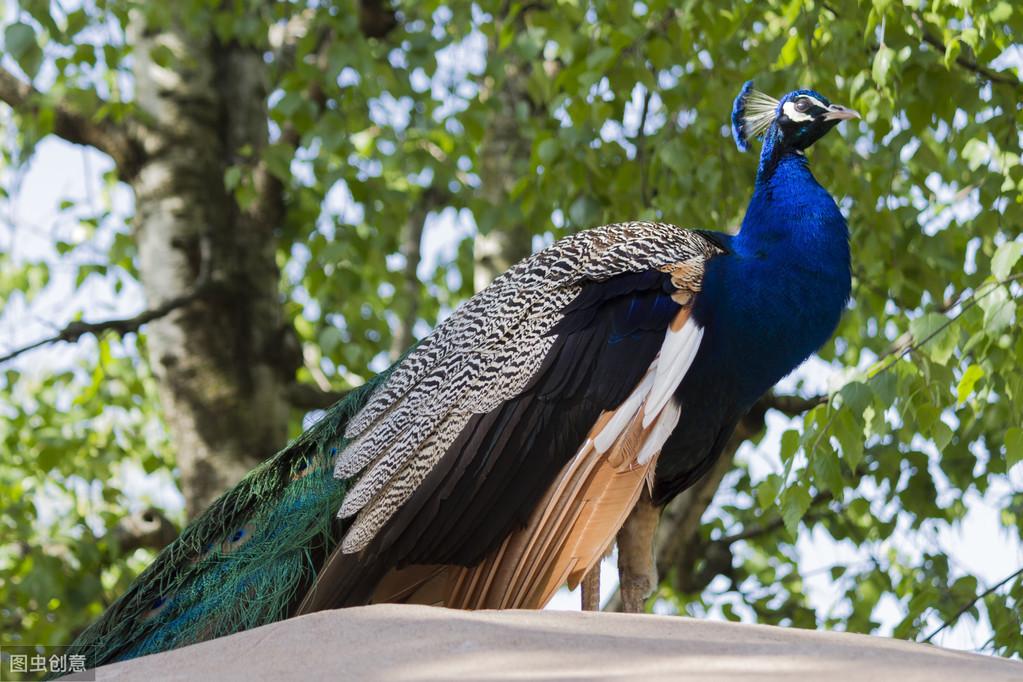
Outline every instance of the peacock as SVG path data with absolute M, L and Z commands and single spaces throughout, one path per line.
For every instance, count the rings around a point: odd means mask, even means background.
M 159 652 L 317 610 L 384 602 L 433 604 L 456 608 L 542 608 L 562 584 L 576 585 L 600 560 L 642 495 L 661 507 L 700 478 L 712 465 L 738 422 L 760 396 L 825 343 L 836 328 L 851 291 L 848 227 L 834 200 L 811 174 L 804 151 L 842 121 L 859 115 L 805 88 L 776 99 L 745 84 L 735 101 L 730 122 L 737 147 L 746 152 L 755 138 L 763 141 L 753 194 L 739 232 L 735 235 L 643 221 L 607 225 L 568 236 L 514 266 L 460 307 L 388 369 L 329 409 L 319 422 L 229 490 L 175 540 L 71 647 L 93 666 Z

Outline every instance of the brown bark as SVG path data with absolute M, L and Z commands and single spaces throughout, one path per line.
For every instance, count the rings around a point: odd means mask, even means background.
M 423 191 L 410 213 L 403 228 L 399 246 L 399 250 L 405 261 L 394 311 L 398 316 L 392 338 L 389 354 L 392 361 L 396 361 L 412 344 L 415 340 L 413 332 L 419 313 L 423 288 L 418 276 L 418 269 L 421 259 L 421 248 L 425 223 L 431 211 L 441 206 L 450 199 L 449 193 L 442 189 L 431 187 Z
M 138 246 L 140 277 L 150 306 L 184 295 L 199 283 L 211 290 L 191 306 L 174 311 L 148 325 L 148 350 L 178 461 L 189 517 L 199 513 L 223 490 L 286 442 L 288 413 L 286 393 L 300 359 L 279 299 L 274 232 L 283 214 L 280 187 L 261 164 L 240 157 L 242 147 L 251 148 L 253 160 L 267 144 L 266 67 L 259 48 L 219 43 L 208 33 L 175 26 L 147 27 L 138 15 L 131 24 L 137 103 L 154 122 L 143 138 L 145 158 L 131 184 L 136 196 L 135 238 Z M 259 199 L 250 206 L 239 206 L 224 184 L 225 171 L 235 164 L 248 164 Z M 159 44 L 172 50 L 171 64 L 157 65 L 149 56 Z
M 63 101 L 47 102 L 48 96 L 40 92 L 5 69 L 0 68 L 0 99 L 23 116 L 35 116 L 44 104 L 53 109 L 53 133 L 71 143 L 95 147 L 112 157 L 116 163 L 119 176 L 125 180 L 135 175 L 143 153 L 137 137 L 143 127 L 134 119 L 130 118 L 118 123 L 105 119 L 95 119 L 87 112 L 76 110 Z
M 493 41 L 489 47 L 489 59 L 493 60 L 499 80 L 483 87 L 480 98 L 492 99 L 493 111 L 479 151 L 480 197 L 482 204 L 476 212 L 477 220 L 486 225 L 476 237 L 474 247 L 474 287 L 477 292 L 510 267 L 531 253 L 531 232 L 512 196 L 514 185 L 529 169 L 531 141 L 523 137 L 517 115 L 523 104 L 531 107 L 527 91 L 528 67 L 499 53 Z

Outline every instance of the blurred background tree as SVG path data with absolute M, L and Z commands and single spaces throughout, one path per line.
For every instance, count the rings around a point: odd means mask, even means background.
M 2 153 L 0 448 L 2 635 L 6 641 L 65 643 L 108 604 L 186 520 L 351 387 L 387 365 L 458 303 L 526 253 L 572 231 L 622 219 L 662 219 L 687 226 L 736 229 L 751 192 L 756 157 L 737 153 L 727 127 L 732 98 L 749 77 L 770 94 L 810 86 L 865 115 L 812 151 L 814 172 L 849 214 L 854 252 L 854 299 L 835 338 L 813 363 L 752 411 L 717 469 L 667 509 L 657 553 L 663 586 L 649 605 L 660 611 L 929 639 L 938 628 L 976 622 L 982 651 L 1023 654 L 1023 583 L 1018 572 L 993 581 L 955 552 L 956 532 L 979 502 L 995 506 L 982 537 L 1018 549 L 1023 523 L 1023 440 L 1023 344 L 1019 316 L 1023 168 L 1020 147 L 1023 10 L 1011 1 L 774 0 L 728 3 L 598 0 L 591 2 L 185 1 L 28 0 L 5 4 L 0 82 Z M 45 227 L 19 224 L 22 186 L 48 148 L 82 144 L 84 194 L 47 186 L 58 212 Z M 835 599 L 823 605 L 811 586 L 823 578 Z M 823 545 L 834 555 L 831 565 L 814 565 L 811 554 Z

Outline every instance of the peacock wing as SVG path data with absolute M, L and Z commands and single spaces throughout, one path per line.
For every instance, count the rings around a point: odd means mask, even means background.
M 338 515 L 351 520 L 341 543 L 304 599 L 299 612 L 368 601 L 376 590 L 387 599 L 428 588 L 450 605 L 539 605 L 566 579 L 575 581 L 605 551 L 651 474 L 660 447 L 679 419 L 679 408 L 670 398 L 696 355 L 703 332 L 690 314 L 706 261 L 722 250 L 703 235 L 662 223 L 629 223 L 602 227 L 572 236 L 518 264 L 447 319 L 402 362 L 348 425 L 349 444 L 337 457 L 335 475 L 354 480 Z M 393 570 L 404 568 L 410 580 L 394 579 Z

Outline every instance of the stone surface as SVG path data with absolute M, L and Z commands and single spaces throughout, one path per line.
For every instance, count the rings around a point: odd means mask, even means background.
M 615 680 L 798 681 L 933 682 L 983 680 L 987 682 L 1023 680 L 1023 663 L 877 637 L 647 615 L 542 611 L 491 611 L 469 612 L 419 606 L 379 605 L 318 613 L 174 651 L 99 668 L 97 680 L 216 680 L 221 681 L 294 680 Z

